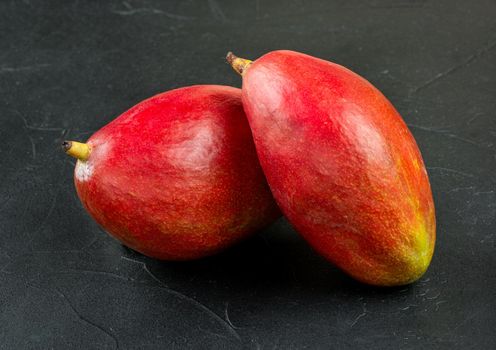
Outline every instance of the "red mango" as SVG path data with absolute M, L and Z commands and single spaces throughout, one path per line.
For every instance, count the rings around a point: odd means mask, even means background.
M 384 95 L 366 80 L 348 69 L 337 64 L 292 51 L 273 51 L 253 62 L 228 54 L 228 61 L 243 78 L 242 99 L 253 135 L 259 159 L 273 194 L 283 213 L 301 234 L 319 253 L 358 280 L 372 285 L 391 286 L 411 283 L 422 276 L 431 261 L 435 243 L 435 210 L 427 173 L 417 144 L 401 117 Z
M 232 87 L 208 85 L 182 88 L 157 95 L 138 104 L 98 131 L 85 144 L 71 141 L 62 144 L 67 153 L 78 158 L 74 175 L 75 184 L 80 200 L 91 216 L 113 236 L 129 247 L 151 257 L 168 260 L 187 260 L 211 255 L 228 247 L 269 224 L 280 215 L 269 189 L 258 161 L 250 130 L 242 107 L 240 90 Z

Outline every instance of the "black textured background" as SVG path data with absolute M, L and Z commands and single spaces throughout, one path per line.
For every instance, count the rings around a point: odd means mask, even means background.
M 348 1 L 95 1 L 0 1 L 0 349 L 170 349 L 177 348 L 214 349 L 246 348 L 257 349 L 421 349 L 490 349 L 496 347 L 496 256 L 495 252 L 496 180 L 496 4 L 494 0 L 478 1 L 375 0 L 366 2 Z M 142 99 L 178 86 L 206 83 L 240 85 L 240 79 L 223 60 L 228 49 L 248 58 L 255 58 L 268 51 L 281 48 L 297 50 L 343 64 L 369 79 L 391 99 L 413 131 L 428 167 L 437 206 L 438 230 L 437 250 L 428 273 L 414 286 L 392 289 L 377 289 L 357 284 L 313 253 L 283 219 L 252 239 L 216 257 L 188 263 L 168 263 L 151 260 L 121 246 L 102 231 L 81 208 L 72 184 L 73 161 L 61 152 L 59 145 L 63 138 L 84 140 L 99 128 Z

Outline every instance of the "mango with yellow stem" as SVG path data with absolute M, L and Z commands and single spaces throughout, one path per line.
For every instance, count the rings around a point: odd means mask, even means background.
M 374 285 L 391 286 L 411 283 L 424 274 L 432 258 L 435 242 L 435 209 L 428 176 L 417 144 L 402 118 L 384 95 L 365 79 L 340 65 L 292 51 L 273 51 L 252 62 L 229 53 L 227 59 L 235 71 L 243 76 L 242 100 L 252 131 L 259 159 L 273 194 L 283 213 L 308 242 L 323 256 L 360 281 Z
M 77 159 L 74 175 L 74 181 L 79 198 L 89 213 L 105 230 L 124 244 L 148 256 L 166 260 L 190 260 L 214 254 L 253 234 L 279 217 L 280 213 L 273 199 L 259 164 L 248 124 L 242 108 L 240 90 L 233 87 L 207 85 L 182 88 L 157 95 L 138 104 L 98 131 L 85 143 L 64 140 L 62 147 L 67 154 Z

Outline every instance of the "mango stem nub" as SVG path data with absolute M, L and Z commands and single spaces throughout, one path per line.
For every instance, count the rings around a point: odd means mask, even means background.
M 74 141 L 63 141 L 62 144 L 62 148 L 66 154 L 67 154 L 82 161 L 86 161 L 89 157 L 90 153 L 91 150 L 89 145 L 85 143 L 82 143 Z
M 226 59 L 227 61 L 236 72 L 242 76 L 246 71 L 248 67 L 252 64 L 252 61 L 238 57 L 231 52 L 228 52 Z

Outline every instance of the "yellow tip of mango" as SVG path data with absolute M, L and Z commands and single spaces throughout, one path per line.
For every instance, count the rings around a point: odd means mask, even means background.
M 85 143 L 82 143 L 74 141 L 63 141 L 62 144 L 62 148 L 66 154 L 67 154 L 82 161 L 86 161 L 89 157 L 90 153 L 91 150 L 89 145 Z
M 228 52 L 226 59 L 227 61 L 236 72 L 242 76 L 246 71 L 248 67 L 252 64 L 252 61 L 238 57 L 231 52 Z

